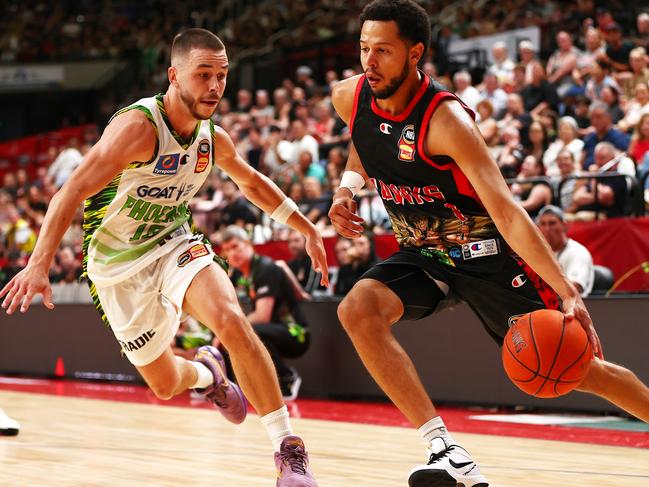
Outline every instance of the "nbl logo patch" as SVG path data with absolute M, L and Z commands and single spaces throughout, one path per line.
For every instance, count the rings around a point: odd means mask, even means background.
M 190 262 L 200 257 L 204 256 L 209 255 L 209 251 L 205 244 L 197 244 L 192 246 L 189 250 L 185 252 L 178 257 L 177 262 L 178 267 L 184 267 Z
M 153 172 L 154 174 L 169 175 L 173 175 L 177 173 L 179 165 L 180 157 L 179 153 L 173 154 L 161 155 L 158 160 L 154 168 Z
M 398 159 L 404 162 L 410 162 L 414 161 L 415 151 L 415 143 L 416 139 L 415 132 L 413 124 L 408 124 L 402 131 L 401 136 L 398 143 L 399 154 Z
M 199 142 L 197 152 L 197 160 L 194 173 L 201 173 L 205 171 L 209 164 L 210 150 L 210 145 L 208 139 L 204 139 Z

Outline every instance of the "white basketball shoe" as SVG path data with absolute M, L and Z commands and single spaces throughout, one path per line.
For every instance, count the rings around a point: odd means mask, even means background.
M 457 444 L 448 444 L 441 436 L 433 439 L 431 443 L 430 456 L 428 464 L 415 467 L 409 474 L 409 487 L 488 487 L 488 480 L 481 474 L 477 465 L 466 450 Z
M 5 411 L 0 410 L 0 436 L 14 436 L 18 434 L 19 430 L 19 424 L 14 420 L 8 417 L 4 412 Z

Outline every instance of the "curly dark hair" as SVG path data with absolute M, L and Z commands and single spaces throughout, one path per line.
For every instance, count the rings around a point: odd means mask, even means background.
M 374 0 L 365 6 L 360 15 L 360 23 L 362 27 L 364 22 L 369 20 L 378 21 L 395 21 L 399 30 L 400 37 L 412 42 L 413 44 L 422 43 L 425 51 L 429 48 L 431 37 L 431 25 L 429 16 L 424 8 L 412 0 Z

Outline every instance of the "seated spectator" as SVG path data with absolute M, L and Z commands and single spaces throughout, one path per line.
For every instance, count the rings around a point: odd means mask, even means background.
M 584 142 L 584 148 L 582 156 L 582 168 L 587 169 L 593 164 L 595 148 L 600 142 L 610 142 L 618 149 L 623 151 L 627 150 L 629 143 L 629 137 L 617 129 L 613 127 L 611 117 L 608 111 L 608 107 L 603 102 L 594 102 L 589 109 L 589 117 L 594 131 L 585 137 Z
M 594 279 L 594 266 L 591 254 L 583 245 L 567 236 L 567 230 L 563 211 L 558 207 L 551 205 L 547 205 L 540 210 L 536 220 L 538 226 L 551 248 L 563 272 L 570 282 L 574 284 L 579 291 L 582 297 L 588 296 L 592 290 Z
M 591 180 L 576 189 L 573 198 L 576 212 L 584 212 L 579 218 L 584 219 L 589 219 L 593 217 L 595 212 L 602 210 L 607 217 L 619 217 L 625 215 L 625 206 L 627 202 L 628 190 L 626 178 L 622 176 L 613 176 L 602 179 Z M 594 164 L 589 167 L 588 173 L 599 174 L 604 170 L 608 172 L 623 172 L 629 170 L 623 167 L 607 166 L 615 157 L 615 148 L 610 142 L 599 142 L 596 147 L 594 153 Z M 597 191 L 597 200 L 595 195 Z
M 518 129 L 513 126 L 509 126 L 504 129 L 502 134 L 502 138 L 504 145 L 501 150 L 495 158 L 498 166 L 504 178 L 514 178 L 518 173 L 521 165 L 525 156 L 525 148 L 521 143 Z
M 519 53 L 520 63 L 525 69 L 525 84 L 531 83 L 533 79 L 533 69 L 537 66 L 542 66 L 541 62 L 538 59 L 534 50 L 534 46 L 530 40 L 524 40 L 519 43 Z
M 528 134 L 529 127 L 532 122 L 532 117 L 525 110 L 522 96 L 516 93 L 510 93 L 507 98 L 506 112 L 503 118 L 498 123 L 501 133 L 506 127 L 511 126 L 517 129 L 519 134 L 521 143 L 526 146 L 529 143 Z
M 547 130 L 544 124 L 537 120 L 534 120 L 529 127 L 529 142 L 526 148 L 526 154 L 534 156 L 536 160 L 542 162 L 543 156 L 548 147 L 548 137 Z
M 328 196 L 323 194 L 321 185 L 318 179 L 310 176 L 305 178 L 303 183 L 304 193 L 304 199 L 300 206 L 300 210 L 311 222 L 316 223 L 322 220 L 326 216 L 331 205 L 331 200 Z
M 296 399 L 301 383 L 301 379 L 294 368 L 288 366 L 285 362 L 284 358 L 297 358 L 303 355 L 309 347 L 310 335 L 305 321 L 299 312 L 294 292 L 286 274 L 271 258 L 255 254 L 254 249 L 245 230 L 236 226 L 229 226 L 221 236 L 222 251 L 232 269 L 231 279 L 239 296 L 244 296 L 250 299 L 252 310 L 247 316 L 255 331 L 268 350 L 276 368 L 283 396 L 287 400 Z
M 83 156 L 78 147 L 78 142 L 76 138 L 71 138 L 66 149 L 62 150 L 48 169 L 48 174 L 53 178 L 55 186 L 59 188 L 65 183 L 72 173 L 81 163 L 83 159 Z
M 293 141 L 293 153 L 289 161 L 290 162 L 297 163 L 302 153 L 306 151 L 311 155 L 311 163 L 317 163 L 319 160 L 319 149 L 317 140 L 313 136 L 308 133 L 307 127 L 302 120 L 296 119 L 291 124 L 291 134 Z
M 294 170 L 295 172 L 295 179 L 303 182 L 308 178 L 315 178 L 322 186 L 326 181 L 326 171 L 324 167 L 316 161 L 313 160 L 311 152 L 307 151 L 303 151 L 298 155 L 297 164 Z
M 477 104 L 480 100 L 480 93 L 472 84 L 472 79 L 470 74 L 466 71 L 459 71 L 454 74 L 453 78 L 453 82 L 455 90 L 455 94 L 470 108 L 475 112 L 476 110 Z
M 638 123 L 642 115 L 649 113 L 649 83 L 640 83 L 635 88 L 635 96 L 627 102 L 626 113 L 623 119 L 618 122 L 618 128 L 623 131 L 626 132 L 633 129 Z
M 601 101 L 608 107 L 608 111 L 611 117 L 612 122 L 615 126 L 624 116 L 624 113 L 620 107 L 619 102 L 619 94 L 617 90 L 611 86 L 606 86 L 602 88 L 601 95 Z
M 35 230 L 29 220 L 25 218 L 15 206 L 11 205 L 8 208 L 8 218 L 9 224 L 6 230 L 6 247 L 9 252 L 16 251 L 20 253 L 29 254 L 32 252 L 35 246 L 37 236 Z
M 293 258 L 287 262 L 288 267 L 296 278 L 302 290 L 309 295 L 313 295 L 317 291 L 325 292 L 326 288 L 320 284 L 322 276 L 321 273 L 317 272 L 313 269 L 311 260 L 305 249 L 306 239 L 300 232 L 292 229 L 289 233 L 288 238 L 288 248 Z
M 633 41 L 634 44 L 649 49 L 649 12 L 642 12 L 637 16 L 636 29 L 636 35 Z
M 371 237 L 368 233 L 364 233 L 354 239 L 347 253 L 350 263 L 340 266 L 338 273 L 337 280 L 334 287 L 334 295 L 343 296 L 347 294 L 365 272 L 378 262 L 374 249 L 374 244 Z
M 499 83 L 503 84 L 503 85 L 508 83 L 512 80 L 515 64 L 513 60 L 509 58 L 506 42 L 499 41 L 492 44 L 492 50 L 493 64 L 488 69 L 488 73 L 496 76 Z
M 574 84 L 572 73 L 576 67 L 579 50 L 574 47 L 570 34 L 564 31 L 560 31 L 556 36 L 556 40 L 558 48 L 550 57 L 547 64 L 547 69 L 548 81 L 554 85 L 558 96 L 562 98 Z
M 567 116 L 560 119 L 558 125 L 558 136 L 555 141 L 550 144 L 543 155 L 543 160 L 546 175 L 551 176 L 556 176 L 560 173 L 557 162 L 558 154 L 567 149 L 572 155 L 574 161 L 579 161 L 581 157 L 584 144 L 582 140 L 578 138 L 578 125 L 574 118 Z
M 649 112 L 648 112 L 641 116 L 636 126 L 633 134 L 631 140 L 628 153 L 633 159 L 637 165 L 640 165 L 644 160 L 649 151 Z
M 526 179 L 538 177 L 544 175 L 544 165 L 535 157 L 529 154 L 524 160 L 519 174 L 516 179 L 517 180 L 511 187 L 511 191 L 515 198 L 531 217 L 535 217 L 540 209 L 552 201 L 552 191 L 548 183 L 542 182 L 532 182 L 526 181 Z
M 596 27 L 588 27 L 585 34 L 584 45 L 584 49 L 577 54 L 577 60 L 576 67 L 572 75 L 574 80 L 577 85 L 583 85 L 585 81 L 591 74 L 592 69 L 600 53 L 604 53 L 604 44 L 601 37 L 600 32 Z
M 243 226 L 247 224 L 253 224 L 257 223 L 258 219 L 256 212 L 248 201 L 241 193 L 235 183 L 230 178 L 223 182 L 222 187 L 223 199 L 220 208 L 220 226 L 236 225 Z
M 616 74 L 616 79 L 622 88 L 627 100 L 635 96 L 635 89 L 638 84 L 647 84 L 649 81 L 649 67 L 647 59 L 647 50 L 643 47 L 636 47 L 630 52 L 629 59 L 630 71 L 621 72 Z
M 591 76 L 585 87 L 585 96 L 591 100 L 591 102 L 601 100 L 601 95 L 602 89 L 606 86 L 611 86 L 619 90 L 619 86 L 615 80 L 610 74 L 611 67 L 609 63 L 600 59 L 597 59 L 591 70 Z
M 531 81 L 521 90 L 521 95 L 524 101 L 524 109 L 533 116 L 540 114 L 544 110 L 549 108 L 557 112 L 559 101 L 556 89 L 547 79 L 544 67 L 539 63 L 533 63 L 531 70 Z
M 558 155 L 556 159 L 556 165 L 559 173 L 551 178 L 553 182 L 558 186 L 560 182 L 564 183 L 560 185 L 559 192 L 559 203 L 561 208 L 567 213 L 574 213 L 575 211 L 573 200 L 576 188 L 581 184 L 580 180 L 567 177 L 579 175 L 581 171 L 576 161 L 572 152 L 564 148 Z
M 500 86 L 497 76 L 489 73 L 485 75 L 483 82 L 483 88 L 480 92 L 481 100 L 487 100 L 492 104 L 493 117 L 496 119 L 501 119 L 505 112 L 507 103 L 507 94 Z
M 629 55 L 631 51 L 635 46 L 632 42 L 623 39 L 623 34 L 620 25 L 614 22 L 602 29 L 604 33 L 607 47 L 604 54 L 601 54 L 599 58 L 611 64 L 612 68 L 615 72 L 629 71 Z
M 71 247 L 63 247 L 58 249 L 52 266 L 50 269 L 49 276 L 51 284 L 60 283 L 73 283 L 79 281 L 83 271 L 82 270 L 81 260 L 77 257 Z
M 499 133 L 497 123 L 493 115 L 493 107 L 491 102 L 487 99 L 482 99 L 477 106 L 477 111 L 479 115 L 478 127 L 487 145 L 491 147 L 495 146 L 499 140 Z

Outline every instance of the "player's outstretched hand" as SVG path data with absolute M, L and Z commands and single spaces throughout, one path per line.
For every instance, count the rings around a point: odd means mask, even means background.
M 311 259 L 313 269 L 322 274 L 320 284 L 326 287 L 329 287 L 328 267 L 326 254 L 322 238 L 319 233 L 315 232 L 306 236 L 306 241 L 305 248 L 307 253 Z
M 347 238 L 356 238 L 362 234 L 363 230 L 362 224 L 365 220 L 356 214 L 357 208 L 356 202 L 353 198 L 346 196 L 334 198 L 333 203 L 329 211 L 328 215 L 337 233 Z
M 37 267 L 30 267 L 29 265 L 11 279 L 7 285 L 0 292 L 0 298 L 5 297 L 1 307 L 6 309 L 7 314 L 12 314 L 19 306 L 22 313 L 26 312 L 35 296 L 39 294 L 43 295 L 43 304 L 50 309 L 54 308 L 51 298 L 51 288 L 47 272 Z
M 580 295 L 576 291 L 573 296 L 562 299 L 562 306 L 567 319 L 569 320 L 576 318 L 585 330 L 589 338 L 594 354 L 601 359 L 603 359 L 603 352 L 600 340 L 595 329 L 591 318 Z

